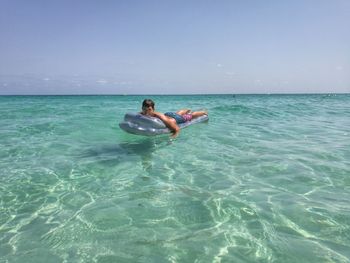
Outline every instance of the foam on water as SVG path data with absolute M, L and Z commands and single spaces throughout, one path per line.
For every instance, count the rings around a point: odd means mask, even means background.
M 210 115 L 210 123 L 198 124 L 184 129 L 175 141 L 166 136 L 146 138 L 124 133 L 117 127 L 126 112 L 138 110 L 144 96 L 92 96 L 0 97 L 0 261 L 17 262 L 278 262 L 350 262 L 350 256 L 350 95 L 237 95 L 205 96 L 153 96 L 158 111 L 176 110 L 180 108 L 207 109 Z

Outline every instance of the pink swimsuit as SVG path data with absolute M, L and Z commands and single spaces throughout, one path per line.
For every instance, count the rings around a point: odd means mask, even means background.
M 192 119 L 192 114 L 186 114 L 182 115 L 182 116 L 185 121 L 185 122 L 193 120 Z

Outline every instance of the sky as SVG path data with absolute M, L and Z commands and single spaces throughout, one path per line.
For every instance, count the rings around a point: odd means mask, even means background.
M 142 1 L 94 0 L 0 0 L 0 95 L 19 94 L 200 94 L 223 93 L 228 94 L 251 93 L 350 93 L 350 0 L 344 0 L 185 0 L 146 0 Z

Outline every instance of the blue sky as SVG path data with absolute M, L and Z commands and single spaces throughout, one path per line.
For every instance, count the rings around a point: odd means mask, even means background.
M 165 94 L 190 93 L 295 93 L 332 92 L 350 92 L 350 0 L 293 0 L 288 1 L 256 0 L 204 1 L 160 0 L 156 1 L 116 0 L 92 1 L 0 0 L 0 94 Z

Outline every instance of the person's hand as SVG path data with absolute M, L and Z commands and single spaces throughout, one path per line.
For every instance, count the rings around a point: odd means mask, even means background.
M 180 131 L 173 131 L 171 137 L 173 139 L 174 139 L 178 136 L 179 132 Z

